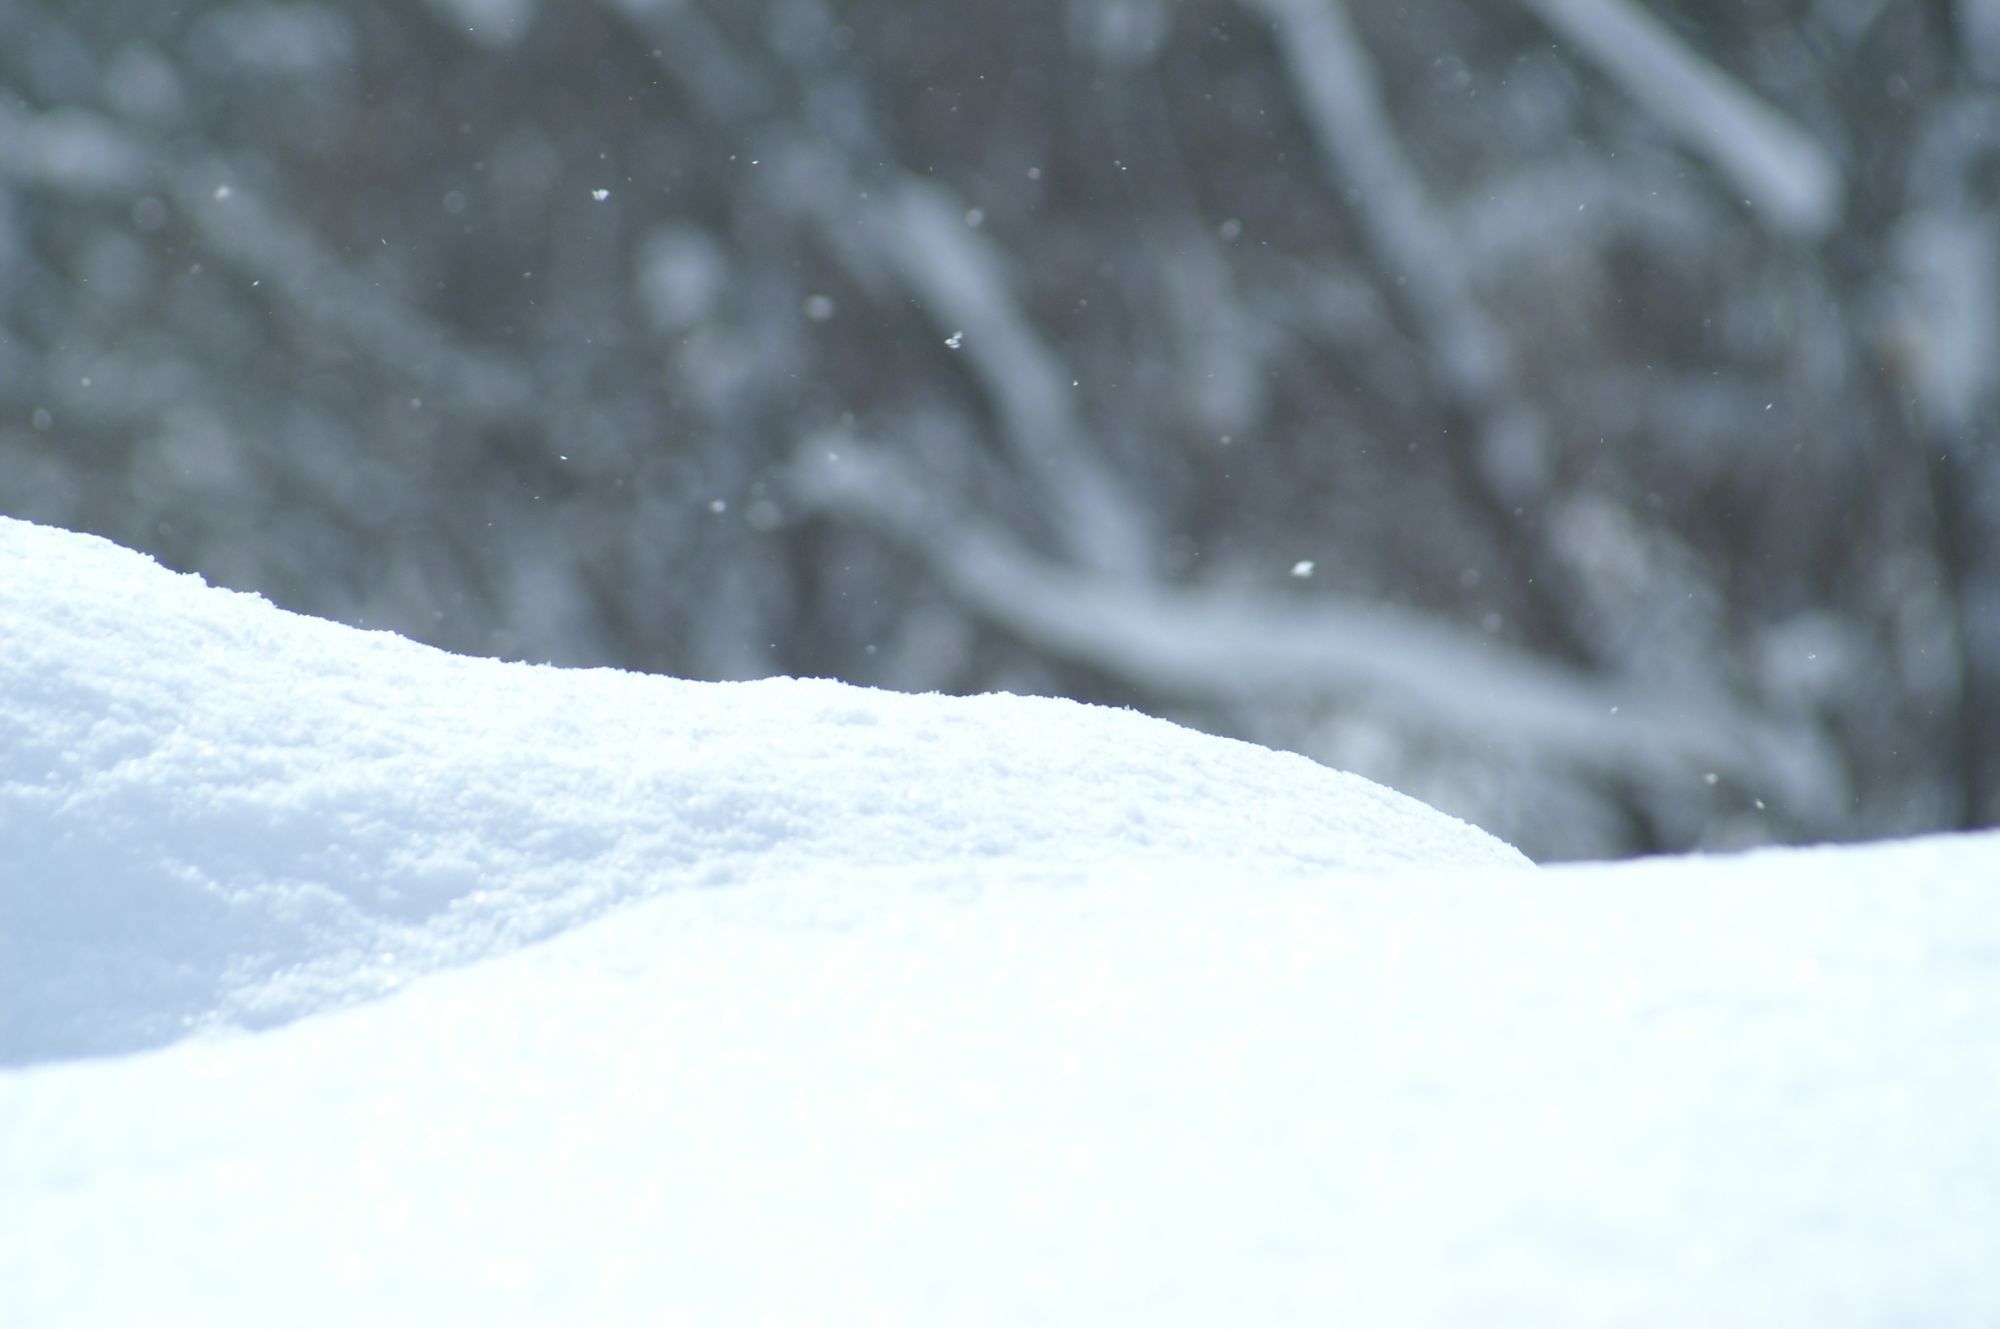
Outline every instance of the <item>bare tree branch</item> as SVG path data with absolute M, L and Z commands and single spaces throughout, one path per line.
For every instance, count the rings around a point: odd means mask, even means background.
M 1723 174 L 1773 229 L 1810 238 L 1827 233 L 1840 219 L 1844 181 L 1834 159 L 1808 135 L 1680 41 L 1633 0 L 1519 0 L 1623 86 L 1650 113 Z
M 1383 269 L 1412 310 L 1446 380 L 1482 431 L 1475 463 L 1493 490 L 1509 499 L 1539 490 L 1548 449 L 1546 423 L 1514 386 L 1512 354 L 1506 338 L 1478 302 L 1458 244 L 1398 142 L 1383 106 L 1374 67 L 1349 23 L 1342 0 L 1244 0 L 1273 19 L 1293 86 L 1323 154 L 1350 187 L 1355 212 Z
M 1153 695 L 1212 702 L 1269 694 L 1347 698 L 1392 715 L 1404 730 L 1439 735 L 1468 750 L 1518 748 L 1613 780 L 1639 776 L 1664 781 L 1724 775 L 1812 827 L 1831 823 L 1847 797 L 1839 766 L 1815 726 L 1770 721 L 1717 694 L 1665 691 L 1656 684 L 1599 679 L 1531 658 L 1417 614 L 1327 597 L 1305 604 L 1250 594 L 1144 586 L 1065 569 L 1032 552 L 990 524 L 941 505 L 902 465 L 878 449 L 848 437 L 808 442 L 791 473 L 791 491 L 807 507 L 868 526 L 912 552 L 963 604 L 1042 649 L 1107 671 Z
M 966 211 L 938 186 L 911 179 L 901 182 L 874 217 L 883 252 L 892 259 L 941 336 L 966 355 L 1001 418 L 1003 436 L 1017 464 L 1035 485 L 1041 501 L 1057 518 L 1058 535 L 1071 556 L 1095 571 L 1140 576 L 1151 563 L 1148 525 L 1121 482 L 1104 468 L 1073 408 L 1070 380 L 1011 296 L 1000 254 L 965 219 Z
M 1347 17 L 1344 0 L 1242 0 L 1272 19 L 1293 87 L 1320 149 L 1345 190 L 1379 266 L 1411 312 L 1451 402 L 1476 434 L 1459 470 L 1467 496 L 1497 533 L 1496 543 L 1517 566 L 1515 579 L 1542 613 L 1543 627 L 1566 650 L 1580 658 L 1594 654 L 1588 635 L 1574 620 L 1581 574 L 1545 536 L 1553 442 L 1543 411 L 1520 386 L 1513 344 L 1481 304 L 1465 259 L 1465 246 L 1428 193 L 1385 110 L 1374 65 Z
M 362 280 L 325 247 L 308 226 L 239 184 L 228 183 L 235 175 L 219 161 L 161 169 L 163 179 L 215 258 L 269 290 L 297 321 L 400 376 L 423 385 L 469 416 L 492 418 L 528 409 L 533 399 L 532 375 L 526 366 L 483 348 L 464 346 L 458 332 Z

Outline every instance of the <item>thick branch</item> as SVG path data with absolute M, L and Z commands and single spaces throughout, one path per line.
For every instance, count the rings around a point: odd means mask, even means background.
M 1720 171 L 1774 229 L 1813 238 L 1828 232 L 1839 219 L 1844 181 L 1833 159 L 1807 134 L 1682 43 L 1633 0 L 1519 0 L 1624 87 L 1638 103 Z

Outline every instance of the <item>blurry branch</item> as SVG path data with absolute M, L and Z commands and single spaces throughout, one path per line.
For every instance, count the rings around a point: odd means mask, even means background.
M 1411 731 L 1439 735 L 1466 751 L 1520 749 L 1578 768 L 1596 779 L 1681 781 L 1714 772 L 1767 799 L 1808 828 L 1832 825 L 1847 797 L 1838 762 L 1814 726 L 1770 721 L 1722 697 L 1605 681 L 1531 658 L 1416 614 L 1330 598 L 1304 603 L 1231 591 L 1184 590 L 1075 572 L 1042 558 L 993 526 L 939 501 L 900 462 L 863 442 L 837 437 L 805 444 L 789 476 L 793 495 L 810 510 L 864 525 L 908 550 L 966 606 L 1041 650 L 1103 670 L 1154 696 L 1227 703 L 1273 694 L 1346 699 L 1394 716 Z
M 893 262 L 938 332 L 965 355 L 996 410 L 1007 447 L 1056 523 L 1058 535 L 1072 558 L 1095 570 L 1136 576 L 1147 569 L 1151 542 L 1139 505 L 1097 456 L 1072 407 L 1069 379 L 1012 297 L 999 253 L 965 219 L 966 211 L 940 187 L 912 179 L 899 183 L 873 218 L 883 254 Z
M 1959 39 L 1967 49 L 1969 67 L 1987 82 L 2000 81 L 2000 3 L 1995 0 L 1958 0 L 1956 11 Z
M 455 333 L 349 271 L 300 220 L 285 215 L 231 180 L 234 173 L 219 162 L 181 163 L 147 137 L 95 112 L 66 108 L 30 116 L 0 106 L 0 178 L 12 177 L 55 194 L 96 201 L 133 199 L 154 188 L 170 195 L 211 256 L 283 303 L 296 325 L 373 363 L 395 380 L 416 382 L 468 412 L 491 415 L 520 411 L 531 399 L 526 369 L 491 353 L 458 345 Z
M 1606 160 L 1592 149 L 1582 147 L 1549 161 L 1523 167 L 1486 183 L 1476 196 L 1461 201 L 1451 226 L 1470 267 L 1478 272 L 1509 272 L 1552 253 L 1591 253 L 1600 249 L 1608 232 L 1634 237 L 1653 249 L 1685 245 L 1687 237 L 1703 235 L 1713 219 L 1712 205 L 1678 180 L 1664 180 L 1642 166 L 1636 169 Z
M 1263 414 L 1271 378 L 1265 359 L 1280 339 L 1266 321 L 1252 311 L 1231 270 L 1205 228 L 1190 227 L 1161 228 L 1149 250 L 1150 280 L 1158 280 L 1166 316 L 1162 331 L 1169 348 L 1155 358 L 1174 367 L 1175 390 L 1172 402 L 1160 404 L 1181 423 L 1214 435 L 1255 429 Z M 1337 280 L 1308 270 L 1308 280 L 1322 286 Z M 1322 302 L 1310 297 L 1303 301 L 1311 315 Z
M 1834 160 L 1809 136 L 1681 42 L 1633 0 L 1519 0 L 1560 35 L 1570 41 L 1694 151 L 1707 158 L 1775 229 L 1812 238 L 1829 232 L 1839 220 L 1844 181 Z
M 532 380 L 526 367 L 485 351 L 459 346 L 455 332 L 366 282 L 331 255 L 303 222 L 284 215 L 239 186 L 210 183 L 231 178 L 226 169 L 214 163 L 162 172 L 182 213 L 190 220 L 211 254 L 283 301 L 296 324 L 370 361 L 393 380 L 418 382 L 466 414 L 491 418 L 520 411 L 532 403 Z
M 1468 495 L 1500 533 L 1499 546 L 1521 564 L 1517 582 L 1540 603 L 1548 629 L 1572 654 L 1588 655 L 1587 637 L 1574 620 L 1576 575 L 1546 538 L 1541 511 L 1546 503 L 1552 448 L 1547 421 L 1519 385 L 1512 344 L 1481 304 L 1464 260 L 1464 246 L 1430 198 L 1385 111 L 1374 66 L 1347 18 L 1344 0 L 1243 0 L 1272 18 L 1288 73 L 1310 128 L 1334 174 L 1340 178 L 1378 265 L 1408 307 L 1458 414 L 1471 422 L 1478 436 L 1468 458 Z
M 1896 370 L 1912 389 L 1924 422 L 1952 448 L 1978 447 L 1979 422 L 2000 383 L 2000 232 L 1981 186 L 2000 162 L 2000 98 L 1980 96 L 1942 105 L 1930 114 L 1905 168 L 1903 214 L 1888 238 L 1893 292 L 1882 332 Z
M 1891 236 L 1897 299 L 1886 328 L 1898 371 L 1913 390 L 1913 402 L 1927 422 L 1954 447 L 1974 446 L 1979 438 L 1978 422 L 1992 393 L 2000 358 L 2000 243 L 1990 218 L 1968 211 L 1940 208 L 1908 213 Z
M 32 115 L 20 113 L 0 98 L 0 178 L 13 178 L 32 188 L 45 188 L 60 196 L 95 198 L 123 196 L 150 174 L 150 163 L 144 150 L 108 118 L 87 110 L 65 108 Z
M 1992 449 L 1991 410 L 2000 383 L 2000 234 L 1989 203 L 1993 164 L 2000 159 L 2000 101 L 1982 93 L 1933 110 L 1905 167 L 1905 211 L 1888 237 L 1893 285 L 1881 329 L 1889 361 L 1921 431 L 1921 445 L 1902 454 L 1921 464 L 1931 512 L 1930 531 L 1943 592 L 1952 612 L 1952 662 L 1958 701 L 1946 740 L 1958 790 L 1957 822 L 1966 828 L 1989 824 L 2000 814 L 2000 622 L 1993 611 L 2000 598 L 2000 513 L 1992 498 L 2000 471 Z
M 1416 171 L 1403 152 L 1384 109 L 1375 70 L 1349 24 L 1342 0 L 1245 0 L 1273 19 L 1288 71 L 1310 127 L 1329 162 L 1349 186 L 1348 196 L 1379 263 L 1408 303 L 1451 391 L 1482 432 L 1475 461 L 1493 494 L 1512 503 L 1540 490 L 1548 449 L 1546 422 L 1515 388 L 1509 344 L 1477 300 L 1457 242 L 1429 198 Z
M 765 80 L 736 54 L 725 37 L 696 5 L 687 0 L 602 0 L 603 4 L 649 41 L 654 59 L 674 77 L 706 118 L 718 124 L 737 124 L 766 109 L 771 97 Z
M 1153 564 L 1154 531 L 1137 492 L 1105 463 L 1073 405 L 1073 380 L 1015 299 L 1002 253 L 967 220 L 967 208 L 942 187 L 884 167 L 871 169 L 865 186 L 848 162 L 822 145 L 798 143 L 774 156 L 772 175 L 790 181 L 784 202 L 804 214 L 853 281 L 878 301 L 910 296 L 936 335 L 937 354 L 964 356 L 971 375 L 991 405 L 1005 453 L 1065 557 L 1097 571 L 1142 576 Z
M 1143 507 L 1126 483 L 1105 465 L 1071 405 L 1070 379 L 1014 298 L 1001 252 L 967 221 L 967 208 L 940 186 L 921 180 L 888 163 L 862 170 L 822 143 L 766 154 L 784 159 L 781 173 L 804 184 L 792 201 L 818 225 L 827 245 L 864 289 L 879 290 L 887 273 L 912 295 L 940 340 L 965 357 L 996 413 L 1004 446 L 1067 556 L 1096 570 L 1137 576 L 1150 565 L 1155 542 Z M 607 6 L 657 45 L 656 54 L 695 104 L 719 119 L 739 121 L 770 100 L 763 77 L 742 66 L 696 5 L 685 0 L 603 0 Z

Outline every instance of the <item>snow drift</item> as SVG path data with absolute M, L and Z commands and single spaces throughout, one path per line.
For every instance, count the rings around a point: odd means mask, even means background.
M 604 671 L 570 671 L 455 657 L 403 640 L 285 613 L 256 597 L 217 590 L 103 541 L 0 518 L 0 1049 L 0 1063 L 153 1046 L 210 1023 L 266 1025 L 389 988 L 412 974 L 490 954 L 659 890 L 826 870 L 1005 860 L 1019 865 L 1159 862 L 1202 854 L 1350 872 L 1414 865 L 1496 866 L 1526 861 L 1488 835 L 1361 779 L 1246 744 L 1199 735 L 1140 715 L 1048 699 L 911 697 L 813 681 L 702 684 Z
M 711 685 L 470 661 L 280 613 L 94 540 L 0 520 L 0 1049 L 0 1324 L 403 1325 L 1216 1325 L 1811 1327 L 2000 1323 L 2000 836 L 1536 871 L 1490 838 L 1358 779 L 1125 714 L 1036 700 L 891 697 L 817 682 Z

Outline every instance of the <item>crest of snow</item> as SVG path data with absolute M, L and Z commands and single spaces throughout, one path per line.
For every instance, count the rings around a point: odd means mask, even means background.
M 940 1325 L 1699 1325 L 1763 1329 L 2000 1323 L 2000 909 L 2000 836 L 1533 871 L 1497 842 L 1358 779 L 1124 713 L 1019 698 L 898 697 L 816 682 L 709 685 L 473 661 L 279 612 L 93 539 L 0 519 L 0 1063 L 0 1247 L 0 1324 Z M 171 1041 L 186 1025 L 319 1012 L 259 1036 L 191 1039 L 111 1059 L 17 1064 Z
M 901 696 L 813 680 L 704 684 L 606 671 L 572 671 L 455 657 L 401 639 L 284 613 L 258 598 L 211 588 L 101 540 L 0 518 L 0 1035 L 0 1063 L 153 1046 L 209 1024 L 267 1025 L 385 991 L 417 973 L 503 951 L 632 900 L 671 889 L 931 864 L 950 874 L 999 861 L 1021 868 L 1134 865 L 1203 857 L 1340 872 L 1523 865 L 1526 860 L 1488 835 L 1380 787 L 1296 757 L 1194 733 L 1140 715 L 1042 698 Z

